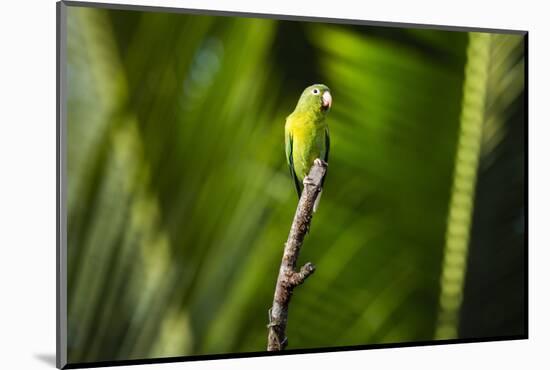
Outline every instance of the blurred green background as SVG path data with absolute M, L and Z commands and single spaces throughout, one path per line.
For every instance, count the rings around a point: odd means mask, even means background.
M 285 163 L 283 126 L 303 89 L 314 82 L 330 86 L 335 103 L 328 117 L 332 146 L 324 194 L 299 260 L 316 264 L 317 272 L 296 290 L 290 308 L 288 328 L 289 349 L 525 334 L 525 257 L 524 36 L 504 35 L 243 18 L 80 8 L 68 7 L 67 63 L 68 83 L 68 358 L 70 363 L 94 361 L 257 351 L 266 350 L 266 326 L 284 242 L 298 201 Z

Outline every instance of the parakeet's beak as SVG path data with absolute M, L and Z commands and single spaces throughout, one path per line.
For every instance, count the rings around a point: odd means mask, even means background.
M 322 106 L 323 110 L 327 110 L 331 108 L 332 102 L 332 97 L 329 91 L 325 91 L 322 96 Z

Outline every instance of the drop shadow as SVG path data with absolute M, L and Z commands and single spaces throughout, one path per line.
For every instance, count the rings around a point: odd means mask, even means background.
M 45 354 L 35 354 L 34 357 L 39 360 L 48 365 L 53 366 L 51 367 L 56 367 L 56 355 L 54 354 L 49 353 Z

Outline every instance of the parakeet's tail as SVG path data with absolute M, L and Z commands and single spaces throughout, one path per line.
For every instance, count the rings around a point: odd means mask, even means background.
M 316 199 L 314 203 L 313 210 L 314 214 L 316 212 L 319 204 L 322 193 L 322 189 L 321 189 L 318 194 Z

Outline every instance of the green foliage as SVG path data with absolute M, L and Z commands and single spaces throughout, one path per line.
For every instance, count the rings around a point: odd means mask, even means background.
M 284 158 L 284 122 L 304 87 L 319 81 L 330 86 L 335 102 L 327 120 L 331 129 L 331 156 L 325 191 L 299 260 L 316 263 L 317 273 L 296 291 L 291 303 L 288 329 L 289 349 L 424 340 L 433 339 L 437 316 L 441 265 L 459 125 L 468 34 L 455 32 L 364 27 L 239 18 L 68 8 L 68 262 L 69 362 L 97 361 L 265 350 L 266 326 L 282 250 L 296 206 L 296 197 Z

